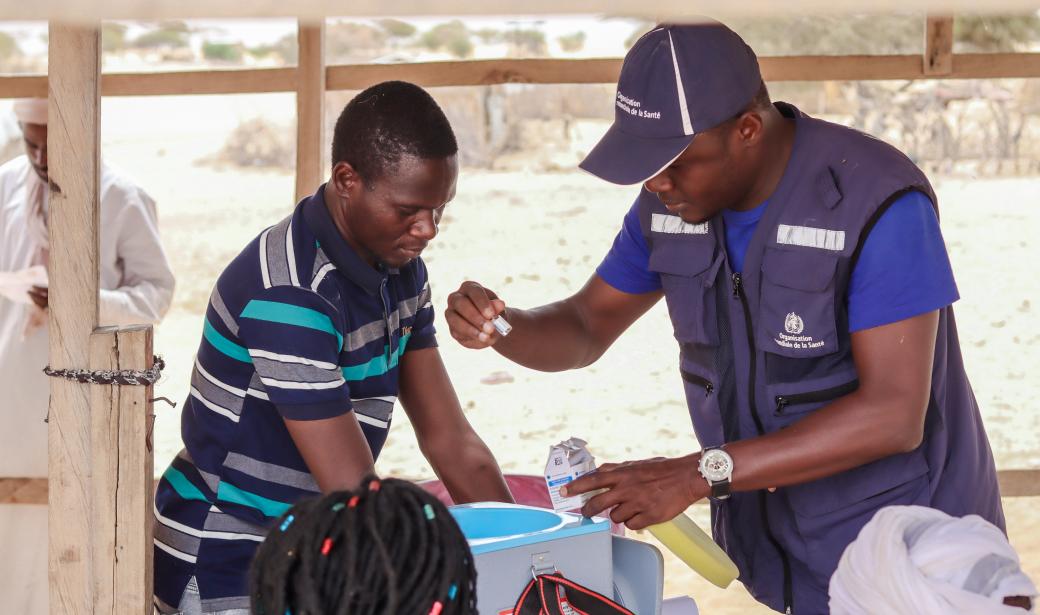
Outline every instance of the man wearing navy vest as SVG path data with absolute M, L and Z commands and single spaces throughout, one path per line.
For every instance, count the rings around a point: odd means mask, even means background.
M 806 116 L 788 103 L 771 103 L 753 51 L 732 31 L 718 23 L 658 27 L 644 35 L 626 56 L 618 84 L 614 124 L 580 166 L 611 183 L 643 185 L 609 253 L 585 287 L 562 301 L 530 310 L 509 309 L 494 292 L 470 281 L 450 296 L 446 316 L 454 337 L 467 348 L 493 347 L 515 363 L 546 371 L 581 368 L 595 362 L 620 334 L 664 295 L 680 351 L 680 373 L 701 451 L 681 458 L 608 465 L 571 485 L 570 494 L 606 488 L 583 508 L 590 515 L 609 509 L 612 518 L 636 530 L 672 518 L 703 497 L 711 498 L 714 537 L 739 566 L 741 580 L 758 600 L 778 611 L 799 614 L 827 613 L 827 585 L 843 551 L 877 510 L 888 505 L 922 504 L 957 516 L 976 514 L 1003 528 L 1004 522 L 993 458 L 962 360 L 952 307 L 958 295 L 939 227 L 935 194 L 923 173 L 902 152 L 865 134 Z M 488 321 L 501 312 L 514 329 L 502 338 Z

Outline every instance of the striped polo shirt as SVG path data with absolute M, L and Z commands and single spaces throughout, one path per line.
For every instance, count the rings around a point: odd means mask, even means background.
M 399 361 L 404 351 L 436 346 L 426 267 L 419 258 L 400 269 L 375 268 L 366 263 L 338 233 L 324 202 L 324 185 L 312 196 L 303 200 L 285 220 L 261 233 L 223 270 L 210 297 L 191 380 L 190 393 L 182 411 L 182 438 L 185 445 L 162 476 L 155 497 L 155 600 L 161 611 L 175 610 L 191 576 L 196 579 L 205 613 L 248 610 L 247 573 L 252 556 L 271 522 L 299 499 L 320 491 L 282 421 L 324 419 L 354 411 L 374 456 L 378 457 L 387 435 L 398 390 Z

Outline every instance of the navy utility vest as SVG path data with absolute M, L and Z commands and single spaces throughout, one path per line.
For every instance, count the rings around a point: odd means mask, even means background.
M 785 173 L 771 197 L 747 250 L 742 274 L 730 270 L 721 215 L 703 224 L 688 224 L 667 210 L 656 196 L 644 190 L 639 201 L 640 223 L 650 249 L 649 268 L 660 275 L 680 352 L 680 367 L 694 430 L 702 448 L 782 430 L 858 387 L 846 306 L 847 289 L 857 256 L 874 223 L 894 200 L 914 189 L 937 201 L 926 176 L 900 151 L 863 133 L 809 117 L 783 102 L 777 108 L 796 123 L 795 143 Z M 722 504 L 712 504 L 713 536 L 739 566 L 741 580 L 758 600 L 777 610 L 803 614 L 827 613 L 827 586 L 843 551 L 877 510 L 888 505 L 925 505 L 956 515 L 977 514 L 1004 529 L 1004 523 L 994 463 L 977 404 L 964 370 L 952 307 L 940 311 L 930 395 L 922 444 L 912 452 L 890 456 L 830 477 L 778 490 L 736 493 Z

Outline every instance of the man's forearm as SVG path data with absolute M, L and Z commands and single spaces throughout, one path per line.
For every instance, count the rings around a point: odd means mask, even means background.
M 487 501 L 513 502 L 514 501 L 496 460 L 483 441 L 474 435 L 469 441 L 453 447 L 445 447 L 436 451 L 428 451 L 427 456 L 435 472 L 447 489 L 456 503 Z
M 916 447 L 920 440 L 920 429 L 915 425 L 914 410 L 899 406 L 898 400 L 871 399 L 859 393 L 852 393 L 787 428 L 762 436 L 727 444 L 726 449 L 734 459 L 733 490 L 747 491 L 805 483 L 839 473 Z
M 602 354 L 602 350 L 597 348 L 579 309 L 567 301 L 562 301 L 527 310 L 507 308 L 503 315 L 513 328 L 509 335 L 497 341 L 493 348 L 508 359 L 531 369 L 553 372 L 579 368 L 590 364 Z

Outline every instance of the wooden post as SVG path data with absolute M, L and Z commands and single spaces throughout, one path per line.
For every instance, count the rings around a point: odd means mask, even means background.
M 153 454 L 151 445 L 152 387 L 134 386 L 90 385 L 94 456 L 93 463 L 94 577 L 95 591 L 93 613 L 111 615 L 151 613 L 152 565 Z M 93 370 L 142 370 L 152 366 L 152 326 L 97 329 L 90 338 L 90 365 Z
M 149 439 L 151 387 L 80 384 L 71 380 L 52 378 L 49 420 L 49 571 L 51 612 L 56 614 L 143 615 L 151 612 L 151 544 L 152 454 Z M 72 26 L 51 23 L 49 38 L 49 101 L 48 151 L 50 183 L 50 363 L 51 367 L 99 370 L 146 369 L 152 362 L 152 327 L 98 329 L 99 249 L 99 214 L 100 30 L 98 25 Z
M 925 35 L 925 47 L 923 61 L 923 73 L 928 76 L 950 75 L 953 71 L 953 55 L 954 21 L 953 17 L 944 17 L 928 16 L 926 20 Z
M 50 259 L 49 263 L 50 365 L 55 368 L 85 368 L 89 363 L 90 337 L 98 322 L 99 267 L 98 262 L 100 28 L 96 25 L 78 26 L 51 24 L 49 30 L 49 88 L 48 165 L 51 184 L 49 207 Z M 89 388 L 68 380 L 52 378 L 49 420 L 49 569 L 51 614 L 93 612 L 95 589 L 92 581 L 94 554 L 92 506 L 92 432 Z
M 295 194 L 297 202 L 314 192 L 323 179 L 324 119 L 326 76 L 324 56 L 324 21 L 307 23 L 301 21 L 298 26 L 298 65 L 296 73 L 297 136 L 296 147 L 296 187 Z

